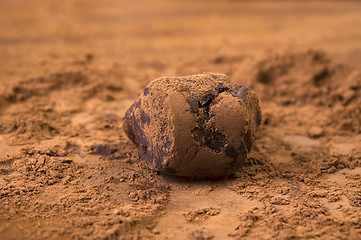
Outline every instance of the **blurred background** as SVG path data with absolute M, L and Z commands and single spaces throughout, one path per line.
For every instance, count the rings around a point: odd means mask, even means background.
M 0 78 L 10 74 L 36 75 L 37 68 L 40 64 L 43 70 L 56 67 L 59 62 L 69 61 L 69 59 L 87 60 L 98 59 L 103 63 L 110 60 L 124 63 L 128 67 L 142 67 L 149 60 L 154 67 L 163 68 L 168 64 L 167 74 L 182 74 L 180 63 L 195 58 L 216 58 L 223 54 L 258 54 L 269 51 L 283 51 L 308 48 L 325 50 L 338 60 L 347 62 L 357 66 L 361 66 L 361 2 L 353 1 L 215 1 L 111 0 L 99 1 L 93 0 L 50 1 L 0 0 Z M 46 66 L 50 61 L 52 66 Z

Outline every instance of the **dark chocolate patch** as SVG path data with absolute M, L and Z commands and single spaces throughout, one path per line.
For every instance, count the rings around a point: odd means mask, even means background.
M 246 104 L 249 109 L 252 109 L 253 107 L 253 102 L 251 98 L 249 97 L 248 92 L 249 91 L 248 88 L 242 86 L 238 88 L 237 91 L 231 93 L 231 95 L 240 99 Z
M 236 91 L 232 91 L 230 92 L 232 96 L 239 98 L 241 98 L 243 101 L 244 99 L 247 95 L 246 93 L 248 90 L 248 88 L 242 86 L 238 88 L 237 87 Z
M 155 165 L 157 168 L 161 168 L 163 165 L 163 161 L 168 155 L 169 157 L 169 150 L 165 148 L 161 148 L 157 143 L 156 146 L 154 150 L 154 157 L 153 155 Z
M 133 109 L 132 108 L 127 111 L 124 126 L 124 128 L 128 136 L 139 148 L 139 155 L 144 157 L 145 161 L 148 163 L 152 163 L 152 160 L 150 155 L 149 157 L 148 148 L 148 140 L 147 140 L 142 127 L 138 124 L 137 119 L 134 115 Z
M 211 116 L 210 111 L 210 107 L 214 102 L 214 101 L 219 94 L 226 91 L 229 91 L 229 88 L 226 87 L 225 88 L 221 82 L 217 87 L 216 89 L 210 91 L 204 96 L 199 100 L 193 99 L 188 99 L 186 100 L 190 107 L 190 109 L 191 113 L 199 115 L 200 114 L 199 110 L 202 109 L 202 113 L 208 120 Z
M 217 76 L 213 74 L 211 74 L 212 78 L 216 80 L 217 78 L 218 80 L 218 76 Z
M 225 135 L 218 131 L 213 129 L 206 129 L 200 126 L 201 127 L 195 127 L 195 128 L 191 130 L 191 132 L 195 140 L 201 144 L 203 146 L 205 146 L 214 151 L 218 153 L 222 152 L 225 150 L 227 142 L 226 137 Z
M 149 124 L 150 122 L 150 118 L 144 111 L 140 110 L 140 117 L 141 123 L 144 127 L 144 124 Z
M 205 120 L 209 120 L 211 116 L 210 111 L 210 106 L 215 97 L 213 94 L 208 94 L 208 95 L 202 98 L 198 103 L 198 107 L 204 111 L 202 113 L 205 118 Z
M 170 153 L 170 146 L 168 149 L 167 147 L 163 148 L 157 143 L 153 147 L 152 149 L 148 149 L 148 145 L 139 145 L 140 149 L 139 153 L 141 158 L 145 160 L 148 164 L 154 165 L 156 168 L 160 169 L 164 167 L 163 164 L 163 160 L 167 158 L 165 157 L 168 157 Z
M 223 83 L 219 83 L 218 87 L 217 88 L 217 93 L 218 91 L 217 95 L 223 92 L 231 90 L 227 87 L 226 86 L 225 88 Z
M 131 106 L 126 113 L 123 126 L 124 130 L 131 141 L 137 145 L 136 137 L 133 130 L 132 121 L 133 118 L 132 117 L 133 110 Z
M 227 157 L 231 158 L 236 159 L 238 155 L 234 147 L 230 145 L 228 145 L 225 150 L 225 153 Z
M 169 139 L 169 136 L 167 136 L 165 140 L 165 144 L 164 145 L 166 149 L 170 149 L 172 145 L 172 143 Z
M 149 89 L 150 88 L 146 87 L 143 93 L 144 96 L 147 96 L 149 93 Z
M 197 100 L 193 99 L 188 99 L 186 100 L 189 105 L 190 109 L 190 112 L 193 114 L 197 114 L 199 110 L 199 102 Z

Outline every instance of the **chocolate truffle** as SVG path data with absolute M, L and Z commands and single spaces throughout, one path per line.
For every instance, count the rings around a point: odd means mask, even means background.
M 216 73 L 205 73 L 181 77 L 165 77 L 154 80 L 148 84 L 143 93 L 126 112 L 124 123 L 124 129 L 129 138 L 139 147 L 139 158 L 145 162 L 154 169 L 168 174 L 199 179 L 204 178 L 212 179 L 231 175 L 236 172 L 245 161 L 254 141 L 261 122 L 261 115 L 258 98 L 255 93 L 245 87 L 232 83 L 227 75 Z

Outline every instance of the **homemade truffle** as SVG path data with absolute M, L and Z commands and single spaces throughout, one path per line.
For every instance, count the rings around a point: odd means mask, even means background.
M 181 77 L 169 77 L 159 78 L 149 83 L 144 92 L 133 104 L 126 113 L 124 121 L 124 129 L 129 138 L 139 147 L 139 158 L 156 170 L 173 175 L 194 178 L 217 178 L 230 175 L 237 171 L 245 161 L 255 139 L 256 133 L 261 122 L 261 114 L 258 100 L 256 94 L 245 87 L 232 83 L 227 75 L 215 73 L 205 73 Z

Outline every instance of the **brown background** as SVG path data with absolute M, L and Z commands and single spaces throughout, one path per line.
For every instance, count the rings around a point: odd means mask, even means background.
M 361 65 L 361 4 L 357 1 L 144 1 L 99 1 L 94 0 L 50 1 L 1 0 L 0 8 L 0 239 L 134 239 L 138 238 L 163 239 L 288 239 L 292 238 L 357 239 L 361 237 L 360 195 L 361 137 L 360 122 L 361 86 L 358 69 Z M 230 76 L 233 81 L 252 87 L 260 96 L 263 115 L 263 125 L 253 151 L 245 166 L 232 178 L 214 182 L 206 181 L 195 182 L 158 175 L 142 164 L 137 158 L 137 150 L 122 131 L 122 119 L 126 110 L 142 91 L 149 81 L 162 76 L 176 76 L 194 74 L 206 71 L 221 72 Z M 257 81 L 260 70 L 271 76 L 272 82 L 267 84 Z M 321 83 L 312 83 L 324 71 Z

